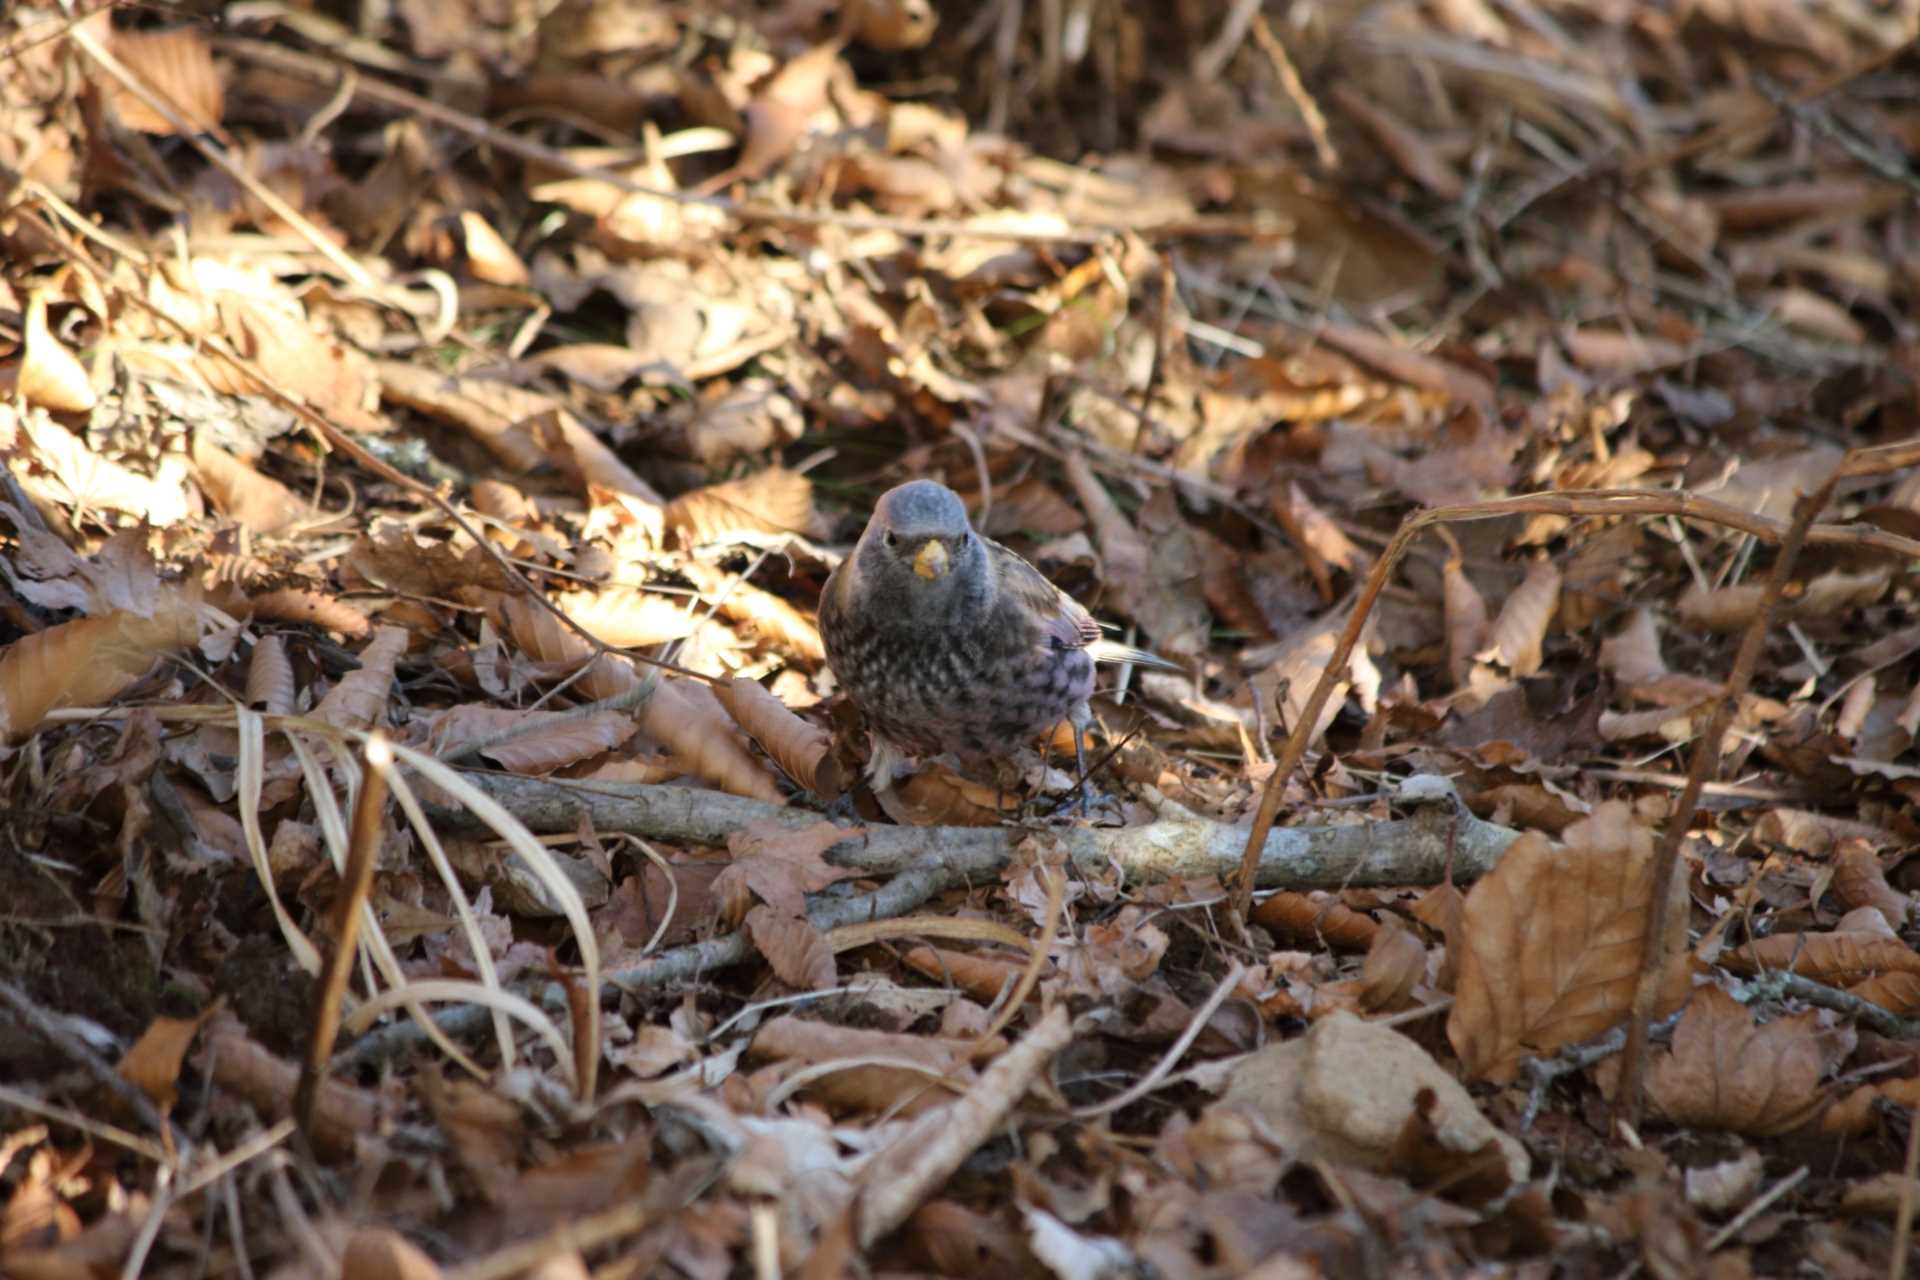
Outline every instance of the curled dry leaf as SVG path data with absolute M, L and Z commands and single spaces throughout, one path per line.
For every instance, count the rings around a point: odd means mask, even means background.
M 1542 659 L 1542 646 L 1560 595 L 1561 574 L 1550 560 L 1538 560 L 1530 567 L 1524 580 L 1507 598 L 1489 628 L 1487 644 L 1478 657 L 1502 665 L 1515 676 L 1527 676 L 1538 672 Z
M 1252 921 L 1280 934 L 1323 941 L 1327 945 L 1356 950 L 1370 947 L 1381 927 L 1370 914 L 1347 907 L 1337 895 L 1321 892 L 1280 891 L 1258 903 L 1252 913 Z
M 730 793 L 783 804 L 786 798 L 771 776 L 734 734 L 732 722 L 708 685 L 662 677 L 652 697 L 639 710 L 640 727 L 702 777 Z
M 1503 1082 L 1513 1079 L 1523 1056 L 1547 1054 L 1602 1033 L 1628 1016 L 1648 923 L 1653 835 L 1624 802 L 1609 802 L 1566 831 L 1564 846 L 1557 848 L 1535 832 L 1521 836 L 1467 895 L 1460 934 L 1448 939 L 1459 965 L 1457 1001 L 1447 1024 L 1448 1037 L 1471 1076 Z M 1678 1008 L 1687 994 L 1684 878 L 1676 877 L 1667 907 L 1669 947 L 1656 1017 Z
M 314 709 L 313 717 L 343 728 L 365 729 L 384 722 L 397 663 L 406 650 L 410 635 L 399 627 L 381 626 L 360 653 L 361 667 L 345 675 Z
M 739 535 L 783 535 L 818 536 L 823 523 L 814 503 L 812 482 L 801 473 L 776 465 L 740 478 L 691 490 L 668 503 L 663 513 L 664 526 L 688 546 L 735 541 Z
M 296 588 L 284 588 L 241 597 L 235 602 L 239 608 L 228 610 L 249 612 L 256 621 L 314 625 L 323 630 L 337 633 L 351 639 L 362 639 L 372 632 L 372 624 L 367 615 L 351 604 L 317 592 Z
M 283 484 L 259 472 L 196 433 L 191 451 L 196 480 L 221 511 L 255 534 L 275 534 L 310 515 L 306 503 Z
M 1837 932 L 1825 933 L 1783 932 L 1726 950 L 1720 961 L 1733 972 L 1749 974 L 1781 969 L 1822 983 L 1843 986 L 1889 972 L 1920 975 L 1920 955 L 1896 937 L 1881 932 Z
M 845 1070 L 822 1075 L 806 1087 L 806 1095 L 837 1113 L 852 1112 L 875 1114 L 901 1107 L 899 1114 L 914 1115 L 946 1102 L 972 1082 L 975 1073 L 966 1065 L 973 1041 L 952 1041 L 935 1037 L 841 1026 L 789 1016 L 771 1019 L 753 1037 L 748 1053 L 756 1059 L 789 1062 L 801 1066 L 855 1059 L 886 1059 L 919 1066 L 851 1065 Z
M 475 278 L 487 283 L 512 288 L 520 288 L 529 284 L 531 277 L 526 265 L 486 219 L 478 212 L 467 210 L 459 214 L 459 223 L 465 244 L 468 266 Z
M 1707 986 L 1696 992 L 1674 1033 L 1671 1051 L 1653 1058 L 1647 1076 L 1647 1096 L 1663 1115 L 1678 1124 L 1728 1130 L 1762 1137 L 1784 1133 L 1804 1125 L 1826 1100 L 1819 1084 L 1825 1060 L 1813 1033 L 1817 1014 L 1811 1011 L 1756 1024 L 1750 1011 L 1717 987 Z
M 23 349 L 17 377 L 17 391 L 26 402 L 57 412 L 83 413 L 92 410 L 99 401 L 86 371 L 77 358 L 53 335 L 48 326 L 46 297 L 42 291 L 35 291 L 29 298 L 23 329 Z
M 704 595 L 717 601 L 720 612 L 730 620 L 751 626 L 763 639 L 816 662 L 824 661 L 825 653 L 817 625 L 784 599 L 702 562 L 690 561 L 681 567 L 685 575 L 694 581 Z
M 836 971 L 832 949 L 818 929 L 805 919 L 786 915 L 770 906 L 762 905 L 747 913 L 744 926 L 753 943 L 781 981 L 798 990 L 820 990 L 834 986 Z
M 116 1067 L 119 1074 L 151 1099 L 162 1114 L 170 1113 L 177 1097 L 178 1077 L 187 1052 L 200 1029 L 223 1006 L 217 1001 L 193 1019 L 155 1018 L 138 1040 L 129 1048 Z
M 612 586 L 600 591 L 567 593 L 554 597 L 555 605 L 591 634 L 610 645 L 631 648 L 644 648 L 682 638 L 692 633 L 700 618 L 685 596 L 671 596 L 630 586 Z
M 437 755 L 506 735 L 513 735 L 483 748 L 481 754 L 511 772 L 541 775 L 621 747 L 637 731 L 634 722 L 625 714 L 609 710 L 583 715 L 574 712 L 517 710 L 482 704 L 464 704 L 451 708 L 433 721 L 431 740 Z
M 1486 647 L 1489 617 L 1485 599 L 1466 576 L 1461 559 L 1457 555 L 1448 557 L 1443 570 L 1443 610 L 1448 669 L 1456 688 L 1465 687 L 1476 654 Z
M 1864 840 L 1855 838 L 1845 841 L 1838 852 L 1833 888 L 1846 907 L 1869 907 L 1879 912 L 1889 927 L 1896 930 L 1906 927 L 1911 907 L 1909 896 L 1895 891 L 1886 879 L 1884 870 L 1871 845 Z
M 293 710 L 295 696 L 294 677 L 283 639 L 278 634 L 267 634 L 258 639 L 248 670 L 245 695 L 247 706 L 273 714 L 288 714 Z
M 429 1255 L 395 1231 L 377 1227 L 365 1227 L 354 1230 L 341 1253 L 340 1274 L 343 1280 L 439 1280 L 443 1273 Z
M 831 736 L 824 730 L 800 718 L 756 681 L 740 677 L 713 685 L 714 694 L 730 716 L 794 782 L 809 790 L 819 792 L 818 769 L 831 747 Z
M 75 620 L 21 638 L 0 652 L 0 739 L 12 741 L 31 733 L 52 709 L 63 706 L 104 704 L 147 673 L 160 658 L 193 644 L 199 637 L 196 594 L 165 586 L 148 617 L 124 609 Z
M 1374 939 L 1362 967 L 1359 1003 L 1363 1011 L 1374 1012 L 1404 1008 L 1411 1000 L 1415 988 L 1425 980 L 1427 953 L 1420 941 L 1393 916 L 1388 916 Z
M 188 26 L 169 30 L 113 32 L 110 48 L 119 61 L 159 98 L 174 109 L 182 121 L 197 133 L 216 129 L 224 116 L 224 87 L 217 72 L 207 40 L 201 32 Z M 179 131 L 172 122 L 111 77 L 102 77 L 106 102 L 123 126 L 147 133 L 171 137 Z
M 1023 959 L 1003 959 L 971 952 L 963 952 L 923 944 L 912 948 L 903 956 L 903 963 L 935 982 L 964 991 L 983 1002 L 989 1003 L 999 998 L 1021 976 L 1028 963 Z

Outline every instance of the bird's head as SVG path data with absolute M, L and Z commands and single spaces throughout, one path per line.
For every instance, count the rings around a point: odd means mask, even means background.
M 861 574 L 869 587 L 923 604 L 956 602 L 985 588 L 988 567 L 985 546 L 973 532 L 958 494 L 933 480 L 916 480 L 896 487 L 882 496 L 855 552 Z

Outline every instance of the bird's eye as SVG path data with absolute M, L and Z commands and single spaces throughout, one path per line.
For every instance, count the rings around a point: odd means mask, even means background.
M 893 547 L 898 545 L 899 539 L 896 533 L 890 531 L 885 534 L 885 541 L 888 546 Z

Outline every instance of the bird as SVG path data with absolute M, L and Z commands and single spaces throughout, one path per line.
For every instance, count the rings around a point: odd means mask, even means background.
M 1095 662 L 1126 662 L 1181 670 L 1159 656 L 1107 640 L 1089 612 L 1016 553 L 973 530 L 960 496 L 940 482 L 918 478 L 883 493 L 854 549 L 832 571 L 822 589 L 817 618 L 827 661 L 838 682 L 875 732 L 875 747 L 867 772 L 874 791 L 887 790 L 903 757 L 951 753 L 963 762 L 1009 758 L 1064 719 L 1072 723 L 1083 813 L 1086 773 L 1082 734 L 1090 723 Z

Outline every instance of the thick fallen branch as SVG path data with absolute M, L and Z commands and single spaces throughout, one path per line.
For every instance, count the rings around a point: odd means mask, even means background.
M 1457 795 L 1442 779 L 1404 783 L 1403 798 L 1424 803 L 1412 819 L 1334 827 L 1278 829 L 1270 832 L 1260 883 L 1297 889 L 1432 884 L 1449 874 L 1467 880 L 1484 874 L 1519 833 L 1473 817 L 1457 806 Z M 665 786 L 570 783 L 475 772 L 467 776 L 536 833 L 577 831 L 584 815 L 599 832 L 621 831 L 663 841 L 720 845 L 734 832 L 761 823 L 801 830 L 826 820 L 818 814 L 706 790 Z M 1029 833 L 1019 828 L 910 828 L 882 827 L 848 829 L 848 839 L 826 854 L 834 863 L 894 879 L 869 895 L 815 894 L 808 901 L 808 920 L 821 931 L 902 915 L 946 889 L 994 877 Z M 1169 817 L 1145 826 L 1119 829 L 1067 828 L 1055 833 L 1081 874 L 1098 875 L 1115 866 L 1129 882 L 1224 875 L 1240 866 L 1246 828 L 1193 817 Z M 631 967 L 603 975 L 610 990 L 660 986 L 751 959 L 756 954 L 744 930 L 671 949 Z M 424 1039 L 416 1023 L 400 1022 L 366 1034 L 335 1059 L 343 1067 L 380 1061 Z M 450 1035 L 483 1028 L 488 1011 L 477 1006 L 446 1009 L 434 1019 Z M 449 827 L 474 827 L 478 822 L 463 809 L 434 809 L 434 820 Z M 543 998 L 557 1009 L 565 1006 L 558 985 L 549 985 Z
M 1277 828 L 1269 832 L 1256 877 L 1261 886 L 1305 889 L 1434 884 L 1450 871 L 1457 880 L 1475 879 L 1488 870 L 1518 834 L 1445 804 L 1434 804 L 1407 819 L 1326 827 Z M 665 841 L 720 845 L 744 827 L 769 824 L 798 830 L 826 821 L 818 813 L 768 804 L 708 790 L 667 786 L 559 782 L 508 775 L 474 774 L 471 779 L 535 833 L 575 832 L 584 816 L 600 832 L 619 831 Z M 1240 868 L 1248 827 L 1184 815 L 1127 828 L 1068 827 L 1052 832 L 1082 875 L 1095 876 L 1116 868 L 1129 883 L 1223 876 Z M 997 875 L 1029 832 L 1021 828 L 909 827 L 849 827 L 847 839 L 828 852 L 829 861 L 873 875 L 895 874 L 931 855 L 965 878 Z M 435 820 L 454 827 L 473 826 L 472 817 L 447 808 L 435 812 Z

